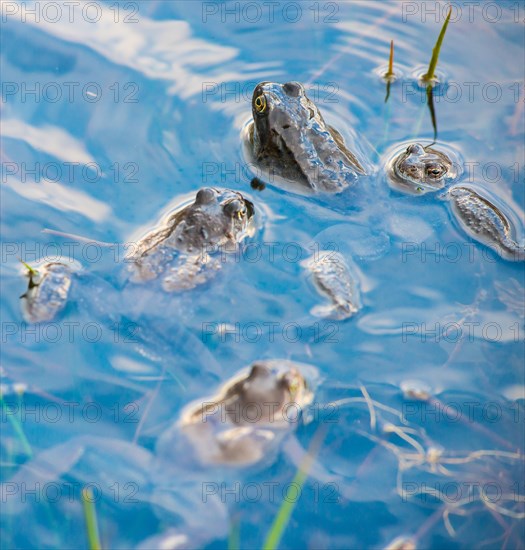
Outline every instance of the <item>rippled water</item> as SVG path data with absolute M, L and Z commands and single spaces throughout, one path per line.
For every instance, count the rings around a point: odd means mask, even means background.
M 321 427 L 325 436 L 309 478 L 303 487 L 280 545 L 284 548 L 341 548 L 384 547 L 398 537 L 411 537 L 420 548 L 524 547 L 524 263 L 507 262 L 469 238 L 452 217 L 450 206 L 435 195 L 407 196 L 389 188 L 384 171 L 395 150 L 416 140 L 429 145 L 434 136 L 425 93 L 416 82 L 425 69 L 447 8 L 432 2 L 285 2 L 275 5 L 233 2 L 94 2 L 70 7 L 42 2 L 2 2 L 2 387 L 2 548 L 85 548 L 88 544 L 79 490 L 87 484 L 93 491 L 102 545 L 109 548 L 224 547 L 237 528 L 241 548 L 260 548 L 305 449 Z M 462 166 L 459 181 L 481 187 L 505 203 L 524 243 L 524 2 L 479 3 L 456 3 L 440 57 L 434 100 L 439 146 L 452 150 Z M 207 395 L 253 360 L 284 358 L 314 365 L 321 375 L 309 423 L 299 426 L 275 461 L 250 471 L 199 470 L 182 455 L 160 457 L 155 445 L 188 402 Z M 371 174 L 339 197 L 301 197 L 270 186 L 259 192 L 249 186 L 253 176 L 244 160 L 241 131 L 251 116 L 250 98 L 255 83 L 300 80 L 325 116 L 366 159 Z M 212 283 L 180 296 L 165 296 L 152 287 L 123 288 L 122 259 L 130 244 L 203 184 L 234 188 L 248 195 L 258 208 L 258 230 L 240 255 L 232 257 Z M 31 326 L 23 324 L 19 298 L 26 286 L 19 259 L 29 262 L 58 255 L 71 257 L 83 264 L 70 303 L 54 324 Z M 344 323 L 311 317 L 309 311 L 321 301 L 300 265 L 303 260 L 322 249 L 338 249 L 356 269 L 363 309 Z M 385 71 L 391 38 L 395 43 L 396 79 L 386 103 Z

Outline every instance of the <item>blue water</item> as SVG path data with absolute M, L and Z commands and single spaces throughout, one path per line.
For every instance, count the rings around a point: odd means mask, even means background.
M 433 2 L 280 2 L 272 16 L 266 3 L 171 1 L 98 2 L 69 8 L 39 2 L 3 2 L 1 39 L 2 115 L 2 440 L 2 548 L 87 548 L 88 541 L 80 496 L 82 486 L 92 488 L 103 548 L 222 548 L 237 530 L 241 548 L 260 548 L 296 471 L 301 452 L 321 429 L 324 439 L 314 468 L 301 490 L 279 546 L 283 548 L 380 548 L 403 536 L 422 548 L 525 547 L 524 401 L 524 264 L 508 262 L 469 238 L 455 222 L 448 204 L 433 194 L 409 197 L 389 188 L 384 169 L 396 149 L 415 140 L 431 143 L 433 131 L 425 93 L 418 86 L 446 13 L 445 2 L 432 14 Z M 524 2 L 456 3 L 438 64 L 440 80 L 434 95 L 439 143 L 460 158 L 462 181 L 485 189 L 506 204 L 524 242 Z M 208 396 L 223 382 L 256 359 L 287 358 L 316 366 L 320 375 L 310 421 L 298 427 L 276 459 L 252 470 L 200 472 L 181 455 L 159 457 L 156 443 L 189 401 Z M 339 197 L 303 197 L 269 186 L 261 192 L 251 189 L 240 136 L 250 114 L 251 90 L 260 81 L 301 80 L 329 123 L 333 123 L 366 161 L 371 175 Z M 247 194 L 257 205 L 258 229 L 241 255 L 230 259 L 212 283 L 181 296 L 167 296 L 145 285 L 121 295 L 124 246 L 153 226 L 162 215 L 205 184 L 229 187 Z M 22 321 L 19 296 L 26 290 L 20 262 L 68 255 L 83 264 L 69 304 L 53 324 L 31 326 Z M 299 264 L 316 250 L 336 248 L 355 265 L 364 309 L 345 323 L 314 318 L 308 313 L 320 300 Z M 395 43 L 396 79 L 386 103 L 385 70 L 391 38 Z

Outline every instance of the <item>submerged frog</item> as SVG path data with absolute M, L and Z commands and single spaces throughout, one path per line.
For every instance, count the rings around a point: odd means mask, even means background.
M 28 323 L 36 323 L 52 321 L 64 308 L 67 302 L 72 282 L 72 277 L 73 271 L 72 267 L 60 262 L 48 262 L 36 268 L 25 265 L 29 279 L 28 288 L 26 292 L 21 296 L 23 316 Z
M 247 129 L 249 154 L 257 165 L 268 174 L 271 183 L 277 177 L 295 185 L 298 190 L 329 193 L 338 193 L 354 183 L 365 171 L 354 154 L 348 150 L 340 133 L 326 124 L 318 108 L 306 95 L 303 85 L 297 82 L 290 82 L 283 84 L 263 82 L 256 86 L 253 94 L 252 105 L 253 121 Z
M 356 284 L 348 266 L 340 253 L 331 251 L 322 251 L 306 261 L 302 264 L 310 271 L 314 283 L 319 293 L 325 296 L 330 300 L 330 304 L 315 306 L 311 311 L 312 315 L 339 320 L 349 318 L 360 310 L 360 297 Z
M 254 204 L 239 193 L 228 189 L 202 188 L 196 195 L 194 202 L 169 214 L 159 227 L 148 233 L 135 244 L 134 251 L 126 260 L 131 281 L 138 283 L 160 278 L 163 290 L 170 292 L 192 289 L 212 278 L 215 272 L 221 268 L 224 261 L 223 254 L 235 252 L 243 239 L 255 232 L 254 213 Z M 35 269 L 25 265 L 29 271 L 29 288 L 23 296 L 23 313 L 28 322 L 52 321 L 68 302 L 73 271 L 81 269 L 77 262 L 68 258 L 65 262 L 42 263 Z M 76 298 L 97 314 L 115 317 L 121 314 L 132 314 L 134 303 L 141 312 L 145 300 L 134 300 L 132 288 L 114 287 L 102 278 L 84 273 L 82 291 Z M 120 310 L 125 303 L 130 307 L 124 312 Z M 155 290 L 151 289 L 148 300 L 155 295 Z M 88 296 L 83 295 L 89 289 Z
M 313 367 L 302 365 L 285 360 L 268 360 L 257 362 L 247 369 L 243 370 L 223 385 L 215 395 L 191 404 L 182 411 L 180 419 L 175 429 L 183 434 L 186 446 L 189 441 L 199 461 L 203 464 L 249 465 L 259 461 L 278 445 L 284 436 L 296 427 L 306 406 L 311 403 L 313 396 L 305 378 L 307 373 L 315 375 Z M 167 452 L 172 455 L 171 437 L 165 437 L 161 446 L 168 447 Z
M 212 256 L 218 252 L 234 252 L 242 240 L 249 235 L 253 227 L 251 223 L 254 213 L 254 204 L 236 191 L 208 187 L 199 190 L 193 203 L 168 216 L 161 225 L 140 239 L 132 256 L 128 258 L 130 262 L 131 280 L 135 282 L 143 282 L 162 277 L 162 288 L 168 292 L 192 289 L 210 279 L 215 271 L 221 268 L 221 261 Z
M 518 244 L 515 240 L 515 231 L 506 215 L 492 202 L 472 188 L 464 186 L 455 186 L 444 196 L 452 202 L 452 211 L 458 221 L 465 231 L 474 239 L 489 247 L 505 259 L 513 261 L 525 261 L 525 247 Z
M 452 160 L 444 153 L 429 146 L 425 147 L 415 142 L 393 160 L 388 171 L 391 183 L 400 190 L 413 194 L 424 194 L 442 189 L 447 181 L 456 176 Z

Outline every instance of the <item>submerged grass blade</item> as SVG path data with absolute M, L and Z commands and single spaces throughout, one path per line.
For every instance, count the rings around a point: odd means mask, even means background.
M 240 524 L 238 518 L 234 518 L 231 522 L 230 527 L 228 539 L 228 550 L 240 550 L 241 546 L 240 545 Z
M 93 494 L 92 490 L 88 488 L 84 488 L 82 491 L 82 500 L 88 538 L 89 548 L 91 550 L 101 550 L 101 546 L 98 528 L 98 524 L 97 520 Z
M 427 93 L 427 103 L 429 108 L 434 134 L 433 144 L 437 139 L 437 122 L 434 105 L 433 96 L 433 87 L 429 84 L 426 91 Z
M 13 414 L 13 412 L 8 406 L 4 400 L 2 395 L 0 392 L 0 401 L 2 412 L 4 418 L 8 418 L 20 442 L 25 453 L 29 457 L 33 456 L 32 448 L 25 434 L 21 423 L 19 418 Z M 20 411 L 22 407 L 18 406 L 18 411 Z
M 387 103 L 390 96 L 391 81 L 389 79 L 386 84 L 386 94 L 384 102 Z
M 289 521 L 296 502 L 289 499 L 284 499 L 281 505 L 263 544 L 263 550 L 276 550 Z M 322 443 L 326 431 L 322 427 L 316 433 L 305 457 L 301 463 L 291 483 L 300 492 L 304 483 L 308 476 L 309 471 Z
M 386 80 L 386 92 L 385 103 L 387 103 L 390 96 L 391 83 L 394 76 L 393 67 L 394 46 L 394 42 L 395 41 L 391 40 L 390 47 L 390 51 L 388 71 L 385 73 L 384 77 Z
M 429 81 L 433 79 L 435 75 L 435 70 L 437 65 L 441 47 L 448 25 L 451 15 L 452 7 L 450 7 L 446 18 L 442 28 L 432 52 L 432 56 L 430 60 L 429 67 L 427 73 L 423 77 L 423 81 Z

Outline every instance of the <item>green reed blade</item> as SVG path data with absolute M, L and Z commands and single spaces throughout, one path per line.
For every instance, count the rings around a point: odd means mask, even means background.
M 16 416 L 14 416 L 6 403 L 3 398 L 2 394 L 0 392 L 0 402 L 2 409 L 3 416 L 8 418 L 20 442 L 25 453 L 29 457 L 33 456 L 32 448 L 24 432 L 20 419 Z M 20 406 L 18 410 L 20 411 Z
M 391 39 L 390 48 L 389 65 L 388 70 L 383 77 L 386 79 L 386 96 L 384 102 L 387 103 L 390 96 L 390 91 L 392 80 L 394 76 L 393 67 L 394 45 L 394 41 Z
M 435 75 L 435 70 L 437 65 L 441 47 L 448 25 L 451 16 L 452 8 L 450 7 L 446 18 L 442 28 L 432 52 L 432 56 L 430 60 L 429 67 L 427 73 L 423 76 L 423 80 L 428 81 L 432 80 Z
M 387 73 L 385 74 L 385 78 L 390 78 L 394 76 L 393 66 L 394 50 L 394 41 L 392 40 L 391 39 L 390 48 L 389 65 Z
M 295 505 L 295 501 L 284 499 L 281 505 L 263 544 L 263 550 L 275 550 L 278 546 L 280 541 L 289 521 Z M 306 455 L 300 465 L 291 483 L 294 486 L 300 491 L 307 477 L 315 457 L 318 453 L 325 434 L 325 429 L 319 429 L 314 437 Z
M 228 550 L 240 550 L 241 546 L 240 545 L 240 523 L 238 518 L 234 518 L 231 522 L 230 527 L 228 539 L 228 547 L 227 545 Z
M 89 547 L 90 550 L 101 550 L 102 547 L 100 541 L 96 512 L 92 490 L 88 488 L 84 488 L 82 491 L 82 500 L 87 532 Z
M 25 262 L 21 259 L 19 257 L 19 261 L 21 262 L 31 275 L 36 275 L 38 274 L 38 270 L 37 270 L 29 265 L 29 264 Z

